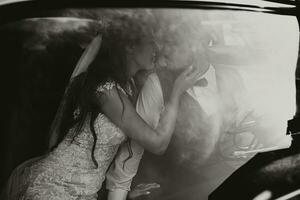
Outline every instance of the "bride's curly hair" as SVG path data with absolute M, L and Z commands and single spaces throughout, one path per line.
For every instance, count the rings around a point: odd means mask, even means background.
M 128 80 L 127 51 L 128 48 L 136 45 L 143 44 L 144 40 L 152 39 L 153 22 L 152 24 L 147 16 L 147 22 L 143 16 L 142 18 L 137 15 L 134 16 L 117 16 L 104 23 L 106 25 L 101 28 L 100 33 L 102 36 L 102 44 L 95 58 L 89 66 L 87 71 L 81 74 L 74 79 L 71 84 L 67 96 L 67 104 L 64 112 L 63 113 L 58 139 L 55 146 L 59 144 L 72 127 L 76 127 L 76 130 L 73 136 L 73 141 L 79 135 L 89 114 L 91 116 L 89 125 L 94 139 L 91 154 L 92 160 L 97 168 L 98 164 L 94 156 L 94 152 L 97 140 L 97 136 L 94 127 L 94 123 L 96 118 L 101 111 L 96 104 L 96 90 L 99 85 L 103 84 L 107 81 L 112 81 L 115 83 L 120 85 L 124 91 L 127 91 L 126 87 Z M 133 155 L 130 147 L 130 140 L 128 140 L 129 152 L 128 160 Z M 116 88 L 119 94 L 120 96 L 120 90 Z M 75 110 L 77 115 L 74 117 Z M 124 102 L 123 105 L 123 112 L 124 110 Z

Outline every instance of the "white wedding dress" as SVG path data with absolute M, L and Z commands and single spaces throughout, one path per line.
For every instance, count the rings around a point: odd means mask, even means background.
M 97 169 L 91 158 L 91 152 L 94 140 L 89 126 L 90 120 L 90 115 L 86 120 L 80 133 L 71 143 L 75 129 L 71 128 L 66 136 L 56 149 L 55 149 L 44 158 L 34 163 L 25 169 L 25 174 L 28 174 L 22 186 L 20 199 L 25 200 L 76 200 L 97 200 L 97 193 L 100 189 L 105 178 L 105 174 L 115 155 L 119 146 L 126 138 L 123 132 L 104 115 L 99 113 L 94 123 L 95 131 L 97 135 L 97 141 L 94 153 L 98 165 Z M 112 82 L 107 82 L 97 88 L 97 92 L 101 92 L 105 90 L 109 90 L 117 86 Z M 131 90 L 126 93 L 122 88 L 117 85 L 118 88 L 126 94 L 131 94 Z

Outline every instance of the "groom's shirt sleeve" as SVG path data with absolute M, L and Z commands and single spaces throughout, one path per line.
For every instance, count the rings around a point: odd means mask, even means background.
M 111 191 L 116 189 L 120 189 L 129 191 L 133 177 L 136 175 L 140 161 L 142 157 L 144 150 L 140 145 L 135 142 L 136 141 L 131 140 L 130 144 L 133 155 L 130 159 L 126 160 L 129 155 L 128 143 L 124 143 L 120 145 L 118 152 L 106 175 L 106 188 Z M 137 112 L 145 122 L 154 128 L 158 125 L 160 114 L 164 107 L 164 103 L 161 85 L 157 74 L 154 73 L 149 75 L 143 87 L 140 92 L 137 100 L 136 109 Z

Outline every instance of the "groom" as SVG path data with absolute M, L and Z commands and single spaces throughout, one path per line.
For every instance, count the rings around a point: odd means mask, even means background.
M 166 154 L 161 157 L 154 156 L 146 152 L 143 159 L 135 180 L 137 182 L 145 181 L 152 182 L 156 181 L 160 183 L 162 190 L 152 195 L 150 199 L 206 199 L 209 193 L 228 175 L 235 169 L 223 161 L 218 151 L 218 142 L 223 133 L 229 131 L 240 118 L 247 112 L 248 108 L 244 106 L 245 99 L 242 99 L 244 90 L 242 84 L 241 78 L 237 72 L 231 68 L 220 68 L 212 66 L 208 61 L 204 52 L 198 49 L 196 52 L 191 52 L 189 46 L 183 40 L 177 50 L 167 51 L 168 59 L 166 68 L 158 70 L 156 74 L 151 74 L 148 78 L 145 84 L 141 102 L 147 102 L 152 100 L 155 103 L 141 103 L 146 113 L 156 112 L 158 120 L 160 111 L 163 109 L 161 105 L 154 106 L 158 103 L 167 101 L 173 81 L 183 66 L 190 62 L 186 59 L 188 55 L 182 56 L 183 52 L 189 52 L 196 56 L 193 65 L 201 68 L 203 73 L 196 85 L 188 90 L 183 96 L 180 103 L 175 131 Z
M 172 85 L 178 73 L 188 66 L 192 65 L 199 68 L 203 72 L 196 85 L 189 89 L 183 96 L 179 107 L 175 133 L 166 154 L 160 157 L 151 154 L 146 152 L 145 153 L 134 182 L 138 183 L 143 182 L 160 182 L 162 189 L 154 192 L 150 199 L 198 199 L 207 198 L 208 194 L 228 175 L 234 170 L 233 167 L 224 162 L 220 157 L 217 146 L 221 136 L 225 132 L 230 130 L 248 110 L 244 92 L 245 92 L 240 75 L 234 69 L 214 66 L 211 65 L 208 59 L 206 45 L 196 41 L 187 39 L 192 37 L 186 37 L 185 28 L 180 26 L 166 37 L 160 53 L 162 58 L 159 64 L 165 67 L 159 67 L 156 72 L 149 75 L 142 88 L 137 103 L 137 111 L 147 123 L 154 127 L 157 125 L 161 111 L 164 109 L 164 103 L 169 98 Z M 136 174 L 143 151 L 138 145 L 133 142 L 132 148 L 134 157 L 127 161 L 124 168 L 122 168 L 122 162 L 128 155 L 127 151 L 121 149 L 121 152 L 110 169 L 107 178 L 107 188 L 111 191 L 124 191 L 129 190 L 132 179 Z

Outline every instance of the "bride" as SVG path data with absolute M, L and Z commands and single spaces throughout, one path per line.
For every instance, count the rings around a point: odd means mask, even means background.
M 105 174 L 115 155 L 120 144 L 133 140 L 147 150 L 155 154 L 163 154 L 170 141 L 176 120 L 179 101 L 182 94 L 196 82 L 199 72 L 191 67 L 187 69 L 178 76 L 174 84 L 171 97 L 167 103 L 159 121 L 157 128 L 151 128 L 137 113 L 134 106 L 138 94 L 132 78 L 139 70 L 152 68 L 154 59 L 155 51 L 150 27 L 136 20 L 122 17 L 120 22 L 109 25 L 101 35 L 96 37 L 84 53 L 83 57 L 92 62 L 82 62 L 75 68 L 72 81 L 69 88 L 64 111 L 61 116 L 61 122 L 52 151 L 26 168 L 26 177 L 21 189 L 19 199 L 26 200 L 86 199 L 95 200 L 105 178 Z

